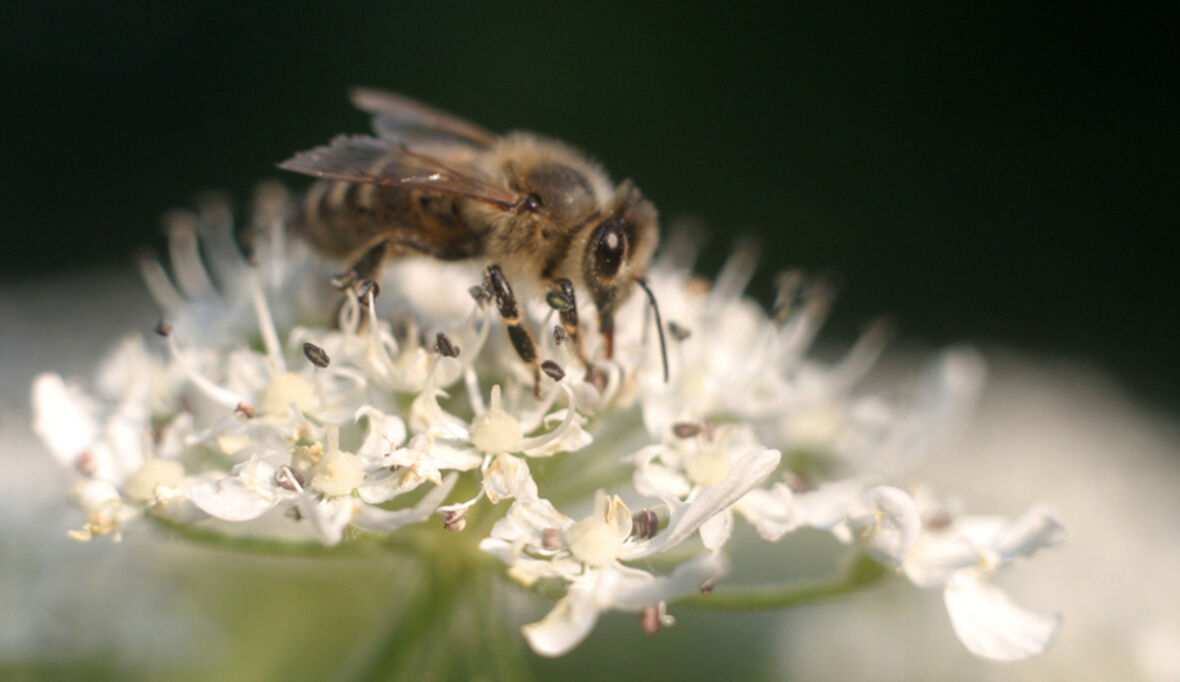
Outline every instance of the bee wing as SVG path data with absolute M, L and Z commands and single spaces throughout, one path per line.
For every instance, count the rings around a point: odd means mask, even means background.
M 462 168 L 462 161 L 448 161 L 432 156 L 415 152 L 389 141 L 365 136 L 339 136 L 326 145 L 302 152 L 279 164 L 279 168 L 326 179 L 383 186 L 402 186 L 427 190 L 487 202 L 507 210 L 522 206 L 528 197 L 479 178 Z
M 398 94 L 368 88 L 354 88 L 349 95 L 356 107 L 373 115 L 372 123 L 374 130 L 381 138 L 397 142 L 429 143 L 434 142 L 459 142 L 480 147 L 490 147 L 497 139 L 496 135 L 473 123 Z

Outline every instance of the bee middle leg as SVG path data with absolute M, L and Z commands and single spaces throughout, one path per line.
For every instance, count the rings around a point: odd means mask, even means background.
M 519 357 L 533 368 L 534 380 L 534 394 L 540 398 L 540 368 L 535 342 L 531 333 L 522 325 L 522 316 L 514 292 L 499 266 L 494 264 L 487 267 L 486 275 L 499 313 L 506 326 L 509 338 Z

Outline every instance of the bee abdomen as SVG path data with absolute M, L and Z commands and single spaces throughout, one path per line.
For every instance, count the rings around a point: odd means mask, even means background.
M 452 199 L 426 193 L 420 190 L 340 181 L 319 181 L 309 189 L 295 223 L 296 230 L 317 250 L 330 257 L 353 257 L 385 238 L 393 248 L 389 252 L 393 257 L 409 253 L 419 253 L 446 260 L 454 260 L 472 257 L 483 251 L 482 235 L 467 225 Z

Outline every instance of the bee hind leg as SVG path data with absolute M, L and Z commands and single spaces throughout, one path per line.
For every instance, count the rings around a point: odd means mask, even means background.
M 519 357 L 533 368 L 534 382 L 534 394 L 540 398 L 540 368 L 535 342 L 531 333 L 523 325 L 519 306 L 510 284 L 498 265 L 493 265 L 487 267 L 486 276 L 498 311 L 507 328 L 508 337 Z

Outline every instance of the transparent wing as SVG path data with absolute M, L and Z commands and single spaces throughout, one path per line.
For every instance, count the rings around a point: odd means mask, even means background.
M 329 144 L 300 153 L 278 165 L 283 169 L 327 179 L 384 186 L 402 186 L 427 190 L 486 202 L 510 210 L 527 205 L 527 196 L 479 178 L 459 160 L 448 161 L 438 157 L 414 152 L 391 141 L 364 136 L 341 136 L 332 140 Z
M 395 93 L 365 88 L 355 88 L 350 94 L 352 101 L 359 109 L 373 114 L 372 123 L 374 130 L 379 137 L 396 142 L 414 143 L 449 142 L 460 142 L 481 147 L 488 147 L 495 143 L 497 136 L 476 124 Z

